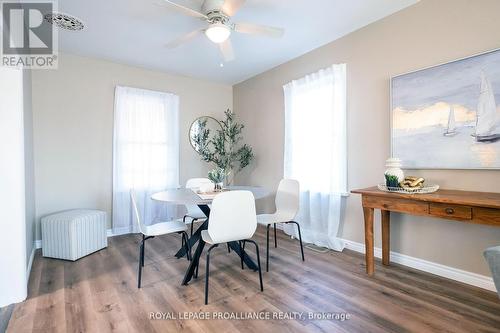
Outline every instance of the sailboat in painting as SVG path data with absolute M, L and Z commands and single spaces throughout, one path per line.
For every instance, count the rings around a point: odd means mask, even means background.
M 483 71 L 481 74 L 481 87 L 478 105 L 476 115 L 476 122 L 475 135 L 476 141 L 481 142 L 494 141 L 500 139 L 500 115 L 496 107 L 496 103 L 490 80 L 486 76 Z
M 445 136 L 453 136 L 457 133 L 456 130 L 456 123 L 455 119 L 453 106 L 450 106 L 449 116 L 448 119 L 447 128 L 445 132 L 442 134 Z

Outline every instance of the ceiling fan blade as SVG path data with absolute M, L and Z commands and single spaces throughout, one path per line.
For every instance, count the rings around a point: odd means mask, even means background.
M 235 15 L 236 12 L 243 6 L 246 1 L 247 0 L 225 0 L 223 6 L 222 5 L 222 10 L 226 15 L 231 16 Z
M 171 1 L 167 0 L 162 0 L 162 4 L 166 3 L 167 4 L 171 6 L 173 8 L 186 15 L 194 17 L 203 19 L 207 19 L 207 16 L 193 9 L 183 6 Z
M 192 40 L 193 39 L 198 35 L 202 33 L 205 29 L 199 29 L 194 31 L 193 31 L 178 38 L 173 40 L 166 44 L 166 47 L 172 49 L 177 47 Z
M 234 25 L 234 29 L 236 32 L 250 34 L 261 35 L 269 37 L 278 38 L 282 37 L 284 33 L 284 29 L 280 28 L 267 26 L 259 25 L 248 23 L 237 23 Z
M 229 38 L 227 40 L 222 43 L 219 44 L 219 47 L 224 59 L 224 61 L 229 62 L 235 59 L 232 44 Z

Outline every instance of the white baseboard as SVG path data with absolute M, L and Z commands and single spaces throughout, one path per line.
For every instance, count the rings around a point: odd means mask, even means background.
M 471 285 L 496 292 L 496 289 L 492 278 L 490 277 L 466 271 L 417 258 L 391 251 L 390 256 L 390 261 L 396 263 L 423 271 Z M 361 253 L 365 254 L 365 245 L 363 244 L 344 239 L 346 248 Z M 382 253 L 381 248 L 375 247 L 374 250 L 374 256 L 381 259 Z
M 107 237 L 111 237 L 121 235 L 132 233 L 129 228 L 125 227 L 125 228 L 116 229 L 118 230 L 115 232 L 113 232 L 113 229 L 107 229 Z M 41 249 L 42 247 L 42 241 L 40 240 L 36 240 L 34 243 L 34 250 L 37 249 Z M 33 252 L 31 256 L 33 257 L 34 253 Z
M 36 244 L 36 240 L 35 242 L 34 240 L 32 249 L 28 263 L 27 268 L 26 277 L 28 283 L 30 275 L 30 274 L 33 262 L 36 249 L 37 249 Z
M 120 228 L 116 228 L 116 229 L 114 232 L 112 228 L 108 229 L 107 230 L 107 237 L 111 237 L 121 235 L 132 233 L 129 227 L 124 227 Z

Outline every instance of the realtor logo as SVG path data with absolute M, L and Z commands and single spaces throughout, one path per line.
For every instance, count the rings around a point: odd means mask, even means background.
M 56 32 L 52 24 L 44 19 L 44 15 L 49 14 L 54 12 L 54 2 L 1 2 L 2 23 L 0 26 L 2 30 L 1 53 L 1 65 L 15 67 L 46 68 L 57 68 L 57 62 L 56 47 L 57 37 Z

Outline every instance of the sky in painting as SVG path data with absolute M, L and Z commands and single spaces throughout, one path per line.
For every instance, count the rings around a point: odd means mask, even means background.
M 497 106 L 497 121 L 500 121 L 500 49 L 477 56 L 394 77 L 391 82 L 392 88 L 392 150 L 393 156 L 401 158 L 405 168 L 460 169 L 491 168 L 500 168 L 500 141 L 478 141 L 475 136 L 476 112 L 480 94 L 481 76 L 482 71 L 491 83 Z M 449 126 L 451 110 L 453 110 L 455 124 L 450 131 Z
M 477 107 L 481 80 L 480 75 L 483 70 L 491 82 L 497 104 L 500 100 L 500 49 L 486 54 L 434 67 L 403 75 L 393 78 L 392 83 L 392 97 L 393 109 L 399 108 L 404 111 L 413 111 L 429 107 L 438 102 L 444 102 L 450 104 L 457 104 L 475 111 Z

